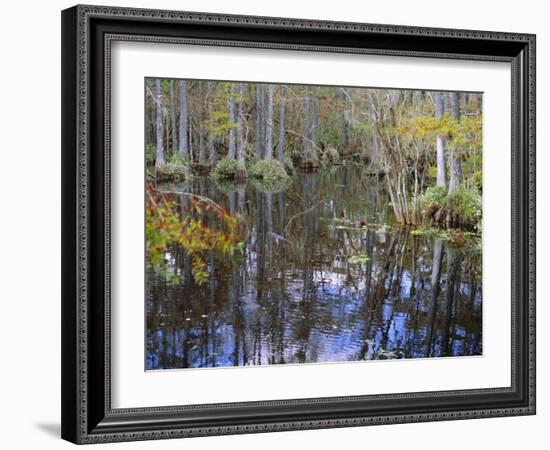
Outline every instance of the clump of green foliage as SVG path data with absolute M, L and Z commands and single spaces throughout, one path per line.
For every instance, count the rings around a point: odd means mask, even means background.
M 155 146 L 151 144 L 147 144 L 145 149 L 146 165 L 149 166 L 154 165 L 156 160 L 156 150 Z
M 482 215 L 482 209 L 481 196 L 475 192 L 464 188 L 460 188 L 454 193 L 448 196 L 447 201 L 447 205 L 449 209 L 452 221 L 456 223 L 464 225 L 467 228 L 475 228 L 480 223 Z
M 421 211 L 424 219 L 431 224 L 451 228 L 479 229 L 482 216 L 482 210 L 481 197 L 476 191 L 461 188 L 449 195 L 444 187 L 429 187 L 420 199 Z
M 276 160 L 259 160 L 254 162 L 249 169 L 249 175 L 252 177 L 261 179 L 266 180 L 285 180 L 289 178 L 284 166 L 280 161 Z
M 446 201 L 447 191 L 444 187 L 438 186 L 427 188 L 424 194 L 420 198 L 420 204 L 423 215 L 429 219 L 433 219 L 438 212 L 444 208 Z
M 480 170 L 478 170 L 474 173 L 473 178 L 473 183 L 475 187 L 479 192 L 480 190 L 481 192 L 483 183 L 482 182 L 482 171 Z
M 340 156 L 338 152 L 335 147 L 331 146 L 327 147 L 323 154 L 323 159 L 325 162 L 332 163 L 338 163 L 340 159 Z
M 166 164 L 156 169 L 156 177 L 158 182 L 170 181 L 175 182 L 180 182 L 185 180 L 191 177 L 191 171 L 188 164 L 187 160 L 179 155 L 174 155 L 169 158 Z
M 214 169 L 212 173 L 212 177 L 219 179 L 230 179 L 234 178 L 237 171 L 237 161 L 233 159 L 227 158 L 219 160 Z

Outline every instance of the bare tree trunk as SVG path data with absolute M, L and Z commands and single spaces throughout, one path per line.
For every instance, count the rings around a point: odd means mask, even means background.
M 235 109 L 234 88 L 235 84 L 231 84 L 231 90 L 229 100 L 229 115 L 230 129 L 229 133 L 228 156 L 229 159 L 236 159 L 236 140 L 234 124 L 235 124 Z
M 452 194 L 457 191 L 462 181 L 462 170 L 459 149 L 451 142 L 449 161 L 450 163 L 450 171 L 449 194 Z M 459 96 L 457 92 L 450 92 L 451 112 L 456 122 L 460 123 L 460 109 Z
M 314 160 L 318 160 L 317 149 L 317 143 L 318 121 L 318 105 L 319 99 L 320 87 L 316 87 L 312 100 L 311 110 L 311 122 L 310 135 L 309 137 L 311 141 L 309 156 L 309 159 Z
M 280 108 L 279 131 L 278 154 L 278 159 L 282 162 L 284 161 L 285 145 L 285 126 L 286 104 L 286 98 L 285 100 L 286 89 L 285 85 L 280 85 Z
M 304 157 L 306 158 L 308 157 L 310 145 L 310 107 L 309 94 L 309 90 L 306 85 L 304 88 L 304 130 L 303 135 Z
M 264 91 L 262 83 L 257 83 L 256 86 L 256 138 L 256 159 L 261 160 L 263 157 L 263 146 L 265 141 L 264 138 L 264 131 L 263 129 L 265 124 L 264 113 Z
M 161 101 L 162 100 L 161 85 L 161 80 L 157 78 L 156 83 L 156 97 L 155 101 L 156 105 L 156 156 L 155 167 L 158 168 L 165 165 L 163 136 L 164 132 Z
M 208 116 L 210 123 L 210 127 L 208 135 L 209 162 L 213 166 L 216 162 L 215 137 L 213 127 L 213 84 L 210 80 L 207 85 L 208 97 Z
M 199 112 L 198 116 L 199 124 L 199 156 L 198 161 L 200 165 L 206 165 L 206 148 L 204 136 L 204 121 L 205 117 L 204 110 L 204 101 L 202 97 L 202 93 L 203 89 L 202 82 L 199 81 L 199 99 L 201 99 L 201 103 Z
M 191 120 L 187 121 L 189 122 L 188 141 L 189 147 L 189 160 L 192 161 L 193 161 L 194 157 L 193 152 L 193 133 L 192 124 Z
M 264 158 L 267 160 L 272 160 L 273 156 L 273 106 L 274 88 L 274 84 L 268 84 L 268 103 L 267 110 L 266 133 L 266 143 L 265 154 Z
M 187 133 L 188 125 L 187 95 L 187 80 L 180 80 L 179 83 L 180 112 L 179 123 L 179 154 L 183 157 L 187 159 L 189 158 L 189 145 Z
M 177 134 L 176 113 L 176 105 L 174 85 L 174 80 L 170 80 L 170 107 L 171 117 L 170 115 L 171 120 L 172 142 L 172 154 L 177 154 L 178 148 Z
M 344 88 L 338 88 L 336 92 L 336 97 L 339 102 L 342 109 L 341 110 L 340 116 L 342 131 L 339 140 L 340 147 L 345 148 L 349 142 L 349 138 L 348 121 L 346 117 L 347 94 Z M 342 155 L 342 148 L 338 150 Z
M 445 188 L 446 186 L 446 176 L 445 153 L 445 143 L 444 138 L 441 134 L 437 134 L 436 139 L 437 163 L 437 186 Z M 440 92 L 435 92 L 434 96 L 435 98 L 435 107 L 436 119 L 439 120 L 443 119 L 444 109 L 443 94 Z
M 238 101 L 237 136 L 238 141 L 237 146 L 237 165 L 236 178 L 242 179 L 247 177 L 247 172 L 244 159 L 245 149 L 244 120 L 245 122 L 244 113 L 244 83 L 239 83 L 238 87 L 239 103 Z

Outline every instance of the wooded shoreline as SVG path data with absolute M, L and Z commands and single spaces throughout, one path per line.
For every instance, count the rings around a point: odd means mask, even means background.
M 445 228 L 481 229 L 482 154 L 482 94 L 475 93 L 359 88 L 261 83 L 225 82 L 194 80 L 146 79 L 146 155 L 151 179 L 159 181 L 179 181 L 195 175 L 208 175 L 218 178 L 243 180 L 248 177 L 272 180 L 283 180 L 297 172 L 311 172 L 343 162 L 358 164 L 367 168 L 372 174 L 385 176 L 388 194 L 396 222 L 407 225 L 425 224 Z

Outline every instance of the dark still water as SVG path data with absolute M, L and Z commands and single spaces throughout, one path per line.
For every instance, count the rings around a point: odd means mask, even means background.
M 147 268 L 146 307 L 146 369 L 217 367 L 476 355 L 482 355 L 482 316 L 481 251 L 478 245 L 466 244 L 461 247 L 392 224 L 384 182 L 361 172 L 358 168 L 341 167 L 313 174 L 298 174 L 285 186 L 266 186 L 249 180 L 246 185 L 217 184 L 209 178 L 195 178 L 191 184 L 161 185 L 158 190 L 173 193 L 184 215 L 189 201 L 184 192 L 210 197 L 233 214 L 240 214 L 244 221 L 244 251 L 228 259 L 212 253 L 208 256 L 208 282 L 198 287 L 190 273 L 188 257 L 176 248 L 165 256 L 170 272 L 184 274 L 183 280 L 174 283 L 166 273 L 158 274 Z

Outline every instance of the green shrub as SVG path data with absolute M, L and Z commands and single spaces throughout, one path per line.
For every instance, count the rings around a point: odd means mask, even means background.
M 434 215 L 445 206 L 447 194 L 447 191 L 444 187 L 436 186 L 427 188 L 426 192 L 420 197 L 420 205 L 422 213 L 425 216 L 431 217 Z
M 473 183 L 477 190 L 481 192 L 482 188 L 482 172 L 481 170 L 478 170 L 474 173 L 473 178 Z
M 156 160 L 156 150 L 155 146 L 151 144 L 147 144 L 145 148 L 145 151 L 146 165 L 154 165 Z
M 461 188 L 452 194 L 447 194 L 447 190 L 442 187 L 432 187 L 427 189 L 425 193 L 420 199 L 420 206 L 423 217 L 430 223 L 449 228 L 456 228 L 479 229 L 482 216 L 482 209 L 481 196 L 475 191 Z
M 463 188 L 461 188 L 447 197 L 447 207 L 450 213 L 453 222 L 470 228 L 476 227 L 482 219 L 482 207 L 481 196 L 476 192 Z
M 167 160 L 166 164 L 156 169 L 156 177 L 158 182 L 169 181 L 176 182 L 180 182 L 190 178 L 191 172 L 189 168 L 188 161 L 180 155 L 173 155 Z
M 427 178 L 430 180 L 435 181 L 437 178 L 437 167 L 432 165 L 429 165 L 427 169 Z
M 338 163 L 340 159 L 340 155 L 338 151 L 337 151 L 335 147 L 331 146 L 327 147 L 323 155 L 323 159 L 326 161 L 333 163 Z
M 228 179 L 234 178 L 237 170 L 237 161 L 233 159 L 226 158 L 219 160 L 214 169 L 212 175 L 214 178 L 223 179 L 225 178 Z
M 249 170 L 249 174 L 251 177 L 258 178 L 266 180 L 284 180 L 289 177 L 283 165 L 280 161 L 276 160 L 258 160 L 252 164 Z

